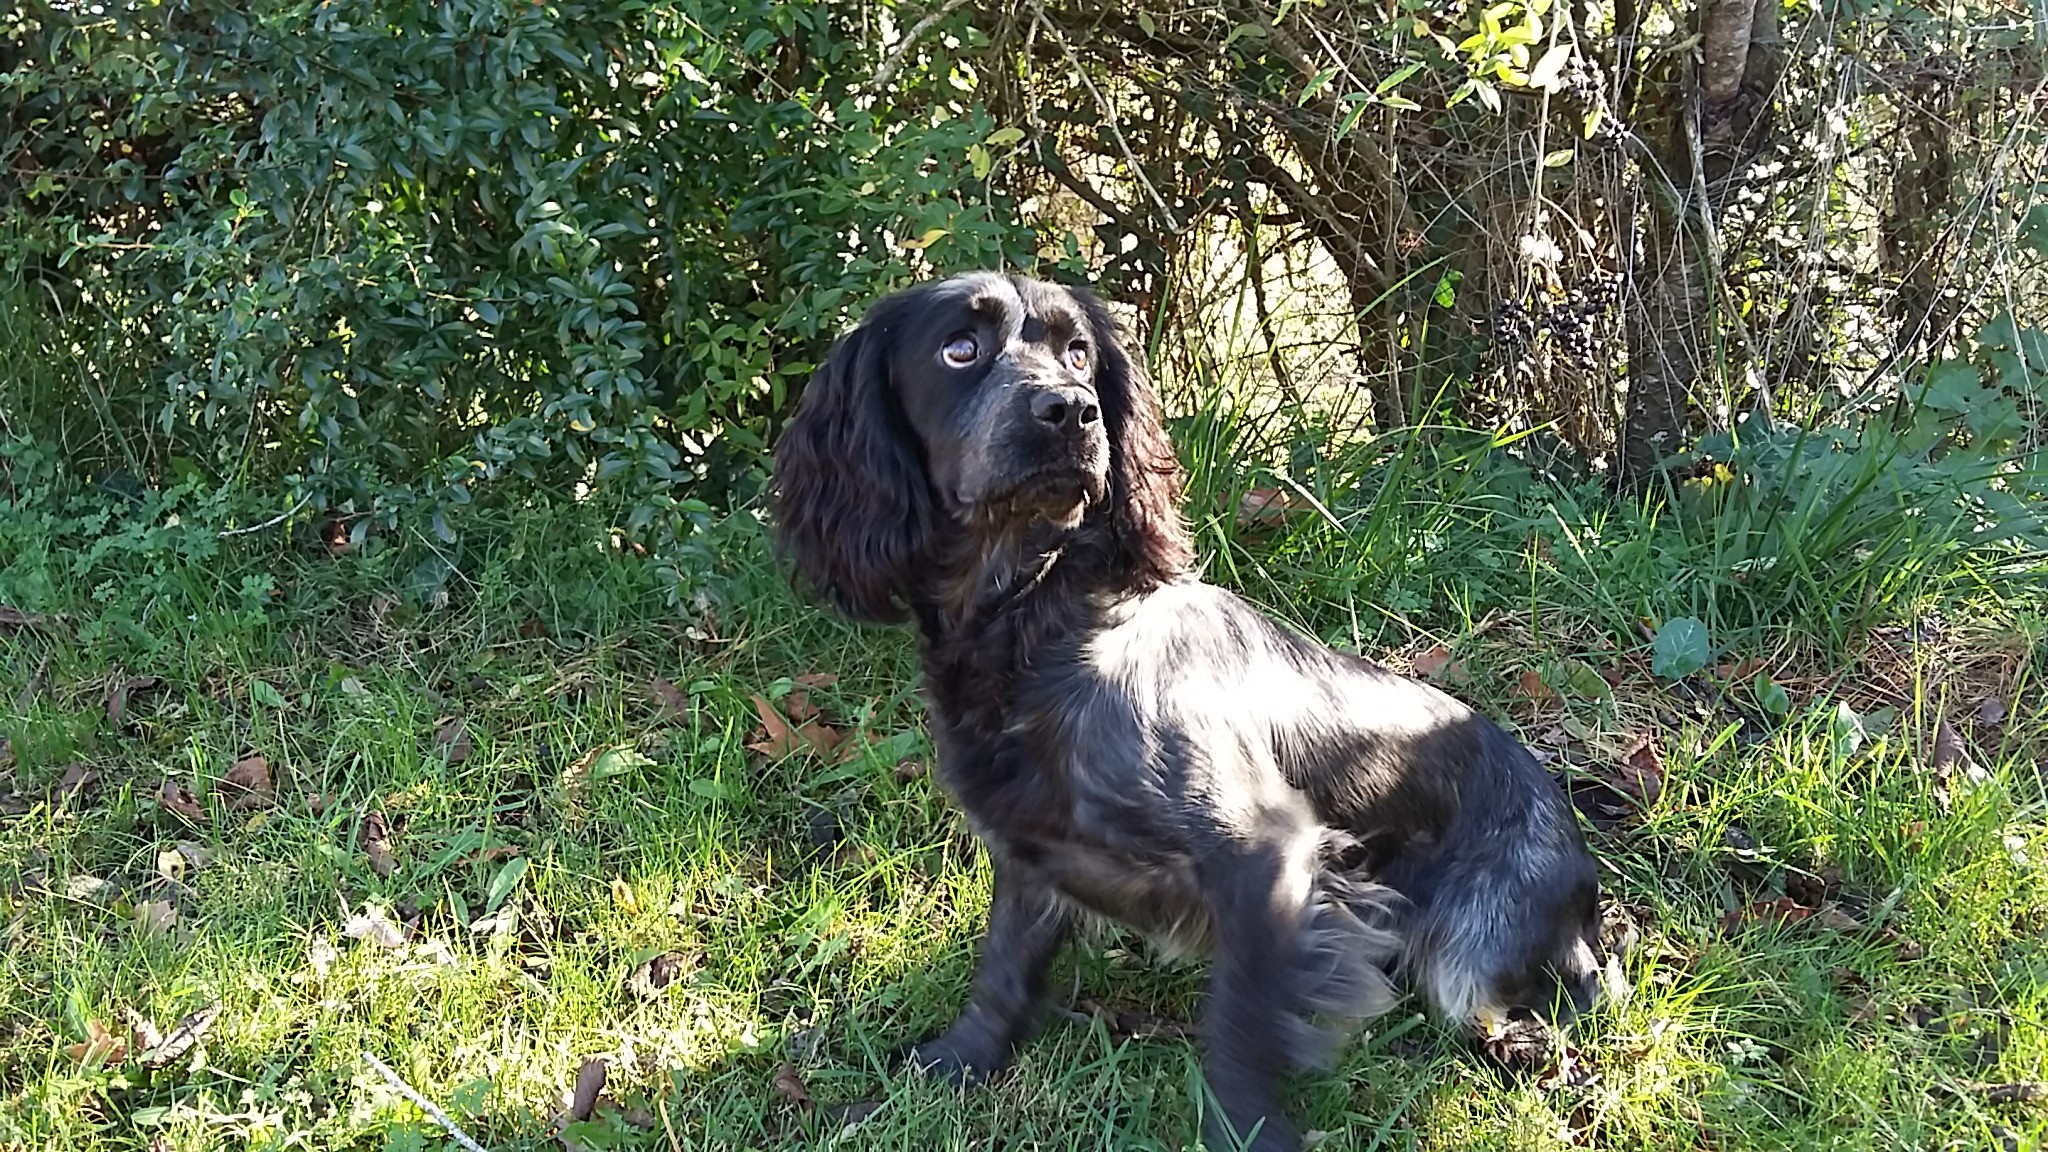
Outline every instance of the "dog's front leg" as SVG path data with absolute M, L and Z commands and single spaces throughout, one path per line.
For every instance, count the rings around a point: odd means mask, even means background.
M 1037 872 L 995 856 L 989 929 L 980 944 L 976 973 L 968 1004 L 952 1026 L 940 1035 L 916 1045 L 909 1054 L 913 1064 L 929 1073 L 959 1084 L 975 1084 L 1007 1065 L 1016 1045 L 1028 1037 L 1037 1021 L 1047 969 L 1071 930 L 1071 913 L 1064 899 Z
M 1279 1102 L 1280 1072 L 1293 1061 L 1289 1041 L 1297 1007 L 1288 975 L 1295 960 L 1307 904 L 1307 873 L 1297 852 L 1282 841 L 1268 840 L 1214 856 L 1201 868 L 1213 922 L 1214 953 L 1203 1031 L 1206 1047 L 1204 1071 L 1215 1106 L 1204 1119 L 1204 1142 L 1212 1152 L 1296 1152 L 1302 1142 Z

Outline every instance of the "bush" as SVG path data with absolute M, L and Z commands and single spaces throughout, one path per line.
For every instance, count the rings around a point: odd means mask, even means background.
M 869 6 L 744 0 L 728 5 L 587 0 L 541 5 L 524 0 L 120 0 L 86 7 L 38 0 L 0 19 L 0 159 L 25 178 L 0 185 L 12 233 L 0 236 L 12 346 L 45 358 L 85 360 L 85 387 L 18 371 L 5 383 L 13 435 L 64 436 L 70 465 L 155 483 L 194 476 L 276 494 L 278 506 L 332 511 L 360 534 L 406 520 L 451 539 L 457 510 L 501 477 L 561 493 L 595 485 L 630 494 L 632 531 L 665 522 L 683 497 L 719 497 L 748 468 L 850 307 L 916 271 L 1030 257 L 1031 237 L 969 159 L 994 127 L 965 100 L 939 30 L 879 99 L 860 91 L 881 64 Z M 96 436 L 76 434 L 81 411 L 92 412 Z

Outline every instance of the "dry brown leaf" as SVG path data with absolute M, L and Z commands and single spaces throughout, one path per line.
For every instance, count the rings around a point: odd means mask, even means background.
M 1544 681 L 1539 670 L 1533 668 L 1522 671 L 1515 690 L 1516 695 L 1539 706 L 1544 706 L 1555 702 L 1560 698 Z
M 67 766 L 56 787 L 53 799 L 60 801 L 67 801 L 78 796 L 98 781 L 98 773 L 81 762 L 73 762 Z
M 275 799 L 275 788 L 267 761 L 261 755 L 252 755 L 237 761 L 215 784 L 215 791 L 227 809 L 235 812 L 271 807 Z
M 1236 522 L 1242 526 L 1267 526 L 1278 523 L 1298 510 L 1296 499 L 1288 491 L 1274 487 L 1260 487 L 1248 490 L 1241 500 L 1236 511 Z
M 154 675 L 122 679 L 110 692 L 106 704 L 106 713 L 110 722 L 117 728 L 123 725 L 130 700 L 136 696 L 156 688 L 161 685 L 161 679 Z
M 898 763 L 894 771 L 894 778 L 901 783 L 908 783 L 925 775 L 927 769 L 923 761 L 915 759 L 907 759 Z
M 639 965 L 630 973 L 624 984 L 625 989 L 639 1000 L 651 1000 L 659 998 L 662 991 L 694 970 L 700 962 L 700 956 L 674 951 L 669 951 L 653 957 Z
M 1664 780 L 1664 766 L 1661 754 L 1653 737 L 1645 736 L 1635 742 L 1618 763 L 1614 776 L 1614 782 L 1617 788 L 1646 809 L 1652 807 L 1661 794 Z
M 323 815 L 327 809 L 335 803 L 335 797 L 327 792 L 307 790 L 302 793 L 302 799 L 309 813 L 316 817 Z
M 1736 661 L 1724 662 L 1716 666 L 1715 673 L 1718 678 L 1724 681 L 1738 681 L 1750 679 L 1767 667 L 1767 661 L 1758 657 L 1750 657 Z
M 815 1103 L 809 1096 L 805 1085 L 795 1065 L 785 1062 L 779 1066 L 772 1080 L 772 1088 L 777 1095 L 807 1115 L 815 1109 Z
M 205 819 L 205 814 L 191 791 L 183 785 L 173 780 L 165 779 L 157 796 L 160 807 L 187 821 L 201 824 Z
M 1186 1023 L 1169 1019 L 1136 1009 L 1113 1007 L 1091 999 L 1084 998 L 1076 1001 L 1077 1008 L 1091 1017 L 1102 1022 L 1113 1039 L 1181 1039 L 1193 1034 L 1193 1029 Z
M 433 744 L 436 751 L 442 755 L 448 764 L 457 765 L 466 761 L 473 752 L 473 742 L 464 722 L 458 717 L 446 719 L 438 725 L 433 738 Z
M 805 753 L 828 763 L 838 763 L 855 748 L 847 742 L 845 735 L 815 719 L 807 720 L 793 727 L 758 693 L 751 698 L 762 723 L 762 738 L 748 744 L 748 748 L 772 759 L 780 759 L 799 753 Z
M 380 810 L 370 810 L 364 817 L 358 829 L 358 841 L 374 874 L 381 878 L 388 878 L 396 868 L 395 854 L 391 844 L 388 823 Z
M 1963 756 L 1963 749 L 1957 733 L 1945 716 L 1938 721 L 1928 767 L 1939 777 L 1946 777 Z
M 606 1082 L 608 1070 L 607 1062 L 602 1058 L 592 1058 L 584 1061 L 579 1067 L 564 1115 L 569 1121 L 583 1121 L 589 1119 Z
M 176 926 L 178 915 L 174 905 L 168 901 L 149 901 L 134 905 L 134 919 L 145 935 L 160 936 L 167 934 Z
M 223 1005 L 217 1001 L 183 1017 L 159 1043 L 152 1045 L 138 1057 L 139 1062 L 149 1068 L 161 1068 L 180 1058 L 202 1041 L 221 1016 Z
M 791 691 L 784 700 L 782 710 L 792 722 L 801 723 L 819 718 L 822 714 L 819 708 L 811 703 L 806 690 L 799 688 Z
M 1754 924 L 1766 923 L 1800 923 L 1815 915 L 1815 910 L 1804 906 L 1789 898 L 1781 897 L 1773 900 L 1756 902 L 1723 916 L 1722 930 L 1733 933 Z
M 838 674 L 824 673 L 807 673 L 794 678 L 794 684 L 800 687 L 809 688 L 826 688 L 835 685 L 839 679 Z
M 48 623 L 50 618 L 42 614 L 24 612 L 9 605 L 0 604 L 0 629 L 12 631 L 24 628 L 41 629 Z
M 1454 685 L 1468 683 L 1470 679 L 1470 669 L 1463 660 L 1453 658 L 1450 648 L 1439 645 L 1413 659 L 1412 668 L 1417 675 L 1443 683 Z
M 657 701 L 663 711 L 679 718 L 687 717 L 690 711 L 688 696 L 665 678 L 657 677 L 650 682 L 650 691 Z
M 125 1062 L 129 1045 L 126 1038 L 108 1029 L 97 1020 L 88 1020 L 86 1024 L 86 1037 L 84 1041 L 67 1046 L 66 1053 L 74 1062 L 83 1066 L 94 1067 L 114 1065 Z

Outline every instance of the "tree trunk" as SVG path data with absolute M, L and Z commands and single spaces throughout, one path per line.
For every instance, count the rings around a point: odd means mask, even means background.
M 1637 167 L 1646 211 L 1632 263 L 1638 302 L 1628 315 L 1630 378 L 1616 480 L 1638 490 L 1652 482 L 1664 460 L 1685 449 L 1706 353 L 1721 343 L 1710 326 L 1712 295 L 1722 289 L 1718 229 L 1721 186 L 1726 177 L 1753 158 L 1769 126 L 1769 100 L 1779 72 L 1778 23 L 1772 0 L 1707 0 L 1700 9 L 1701 61 L 1696 72 L 1665 59 L 1657 74 L 1641 76 L 1634 112 L 1649 157 Z

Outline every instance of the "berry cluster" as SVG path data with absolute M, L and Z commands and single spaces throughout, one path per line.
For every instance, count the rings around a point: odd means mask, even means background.
M 1527 357 L 1540 337 L 1548 337 L 1552 349 L 1581 368 L 1590 371 L 1600 367 L 1598 324 L 1612 313 L 1620 298 L 1621 276 L 1612 273 L 1583 279 L 1557 297 L 1538 300 L 1534 307 L 1519 300 L 1502 301 L 1495 309 L 1492 320 L 1494 350 L 1508 364 L 1518 364 Z

